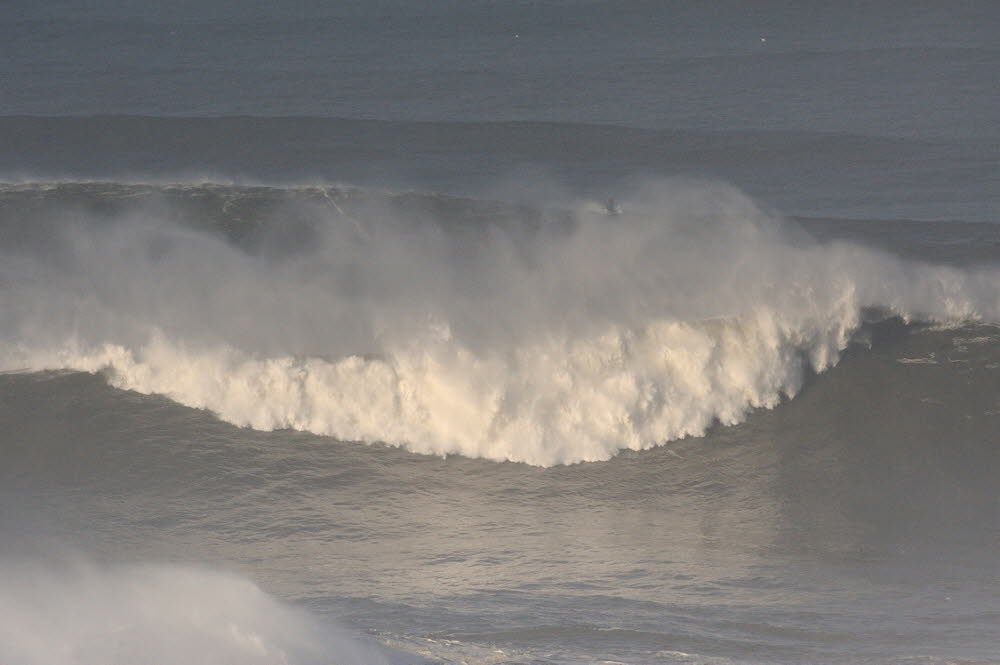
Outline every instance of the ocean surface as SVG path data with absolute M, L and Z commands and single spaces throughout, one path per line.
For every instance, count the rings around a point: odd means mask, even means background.
M 1000 10 L 993 2 L 708 3 L 551 1 L 275 2 L 13 2 L 0 11 L 0 656 L 3 665 L 542 665 L 997 665 L 1000 661 L 1000 37 Z

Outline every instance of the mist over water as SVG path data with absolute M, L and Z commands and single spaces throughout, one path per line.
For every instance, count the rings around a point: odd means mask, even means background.
M 43 563 L 0 560 L 0 659 L 22 665 L 65 665 L 95 663 L 130 665 L 144 661 L 166 665 L 254 663 L 295 665 L 330 664 L 360 665 L 387 664 L 388 660 L 372 646 L 359 644 L 338 630 L 268 596 L 253 583 L 233 575 L 201 569 L 162 565 L 100 566 L 79 562 Z
M 644 449 L 685 436 L 701 436 L 712 423 L 740 423 L 752 408 L 773 406 L 799 392 L 806 372 L 821 372 L 834 365 L 866 314 L 930 322 L 998 321 L 1000 310 L 994 269 L 933 267 L 846 243 L 821 244 L 728 186 L 683 181 L 649 182 L 621 202 L 623 213 L 611 215 L 593 203 L 556 215 L 528 218 L 503 208 L 478 223 L 448 215 L 446 208 L 412 211 L 382 195 L 353 204 L 349 190 L 313 189 L 308 197 L 273 189 L 267 205 L 251 200 L 261 191 L 223 187 L 223 207 L 244 205 L 253 216 L 221 222 L 153 201 L 102 217 L 73 206 L 55 214 L 62 221 L 51 236 L 9 219 L 8 232 L 23 239 L 7 249 L 2 271 L 6 331 L 3 352 L 5 369 L 72 369 L 101 373 L 116 387 L 166 395 L 184 404 L 208 409 L 230 423 L 262 429 L 292 428 L 349 440 L 390 443 L 421 453 L 463 455 L 544 465 L 608 459 L 620 449 Z M 186 203 L 216 190 L 213 185 L 180 187 Z

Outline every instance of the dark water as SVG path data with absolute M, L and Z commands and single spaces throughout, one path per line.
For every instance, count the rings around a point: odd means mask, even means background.
M 885 136 L 996 138 L 997 91 L 990 85 L 998 53 L 996 8 L 990 2 L 846 4 L 763 2 L 749 8 L 735 1 L 696 5 L 674 2 L 426 2 L 327 3 L 304 1 L 285 3 L 246 2 L 238 12 L 221 2 L 180 2 L 167 7 L 152 3 L 13 3 L 4 22 L 9 83 L 4 113 L 37 115 L 312 116 L 437 121 L 563 121 L 683 129 L 805 130 Z
M 0 609 L 0 660 L 6 663 L 489 663 L 938 664 L 1000 663 L 1000 493 L 1000 290 L 996 118 L 1000 15 L 990 3 L 759 4 L 440 2 L 243 4 L 238 12 L 217 3 L 13 3 L 0 18 Z

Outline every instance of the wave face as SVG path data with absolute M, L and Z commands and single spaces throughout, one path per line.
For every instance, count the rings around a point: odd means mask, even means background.
M 719 185 L 668 180 L 637 188 L 612 216 L 593 203 L 570 211 L 529 210 L 433 195 L 397 194 L 333 187 L 288 188 L 96 183 L 28 184 L 3 187 L 3 229 L 8 237 L 0 270 L 0 364 L 7 370 L 69 369 L 103 373 L 114 387 L 166 395 L 182 404 L 210 410 L 229 423 L 261 429 L 295 428 L 347 440 L 389 443 L 423 454 L 452 454 L 548 465 L 608 459 L 622 449 L 639 450 L 741 421 L 753 408 L 772 407 L 798 393 L 807 374 L 831 368 L 868 315 L 937 322 L 1000 321 L 1000 273 L 992 269 L 935 266 L 843 242 L 819 243 L 733 189 Z

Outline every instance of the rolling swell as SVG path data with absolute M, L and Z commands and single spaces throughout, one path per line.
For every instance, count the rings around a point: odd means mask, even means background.
M 552 204 L 553 192 L 581 192 L 596 198 L 619 194 L 620 183 L 640 174 L 681 174 L 723 179 L 788 213 L 863 218 L 881 217 L 994 222 L 999 203 L 994 182 L 997 137 L 985 136 L 942 138 L 920 133 L 907 137 L 787 129 L 787 117 L 774 129 L 647 128 L 576 122 L 422 122 L 319 117 L 157 117 L 119 115 L 84 117 L 0 116 L 0 179 L 27 182 L 41 174 L 73 180 L 81 175 L 109 180 L 171 182 L 177 178 L 218 181 L 221 175 L 239 174 L 248 183 L 348 182 L 362 185 L 452 192 L 479 198 L 526 199 L 544 205 Z M 961 177 L 955 175 L 954 164 L 961 164 Z
M 321 625 L 310 616 L 271 597 L 249 581 L 235 576 L 201 569 L 159 565 L 101 567 L 74 562 L 50 567 L 4 560 L 0 562 L 0 617 L 4 617 L 0 635 L 0 653 L 6 662 L 58 665 L 85 662 L 155 662 L 168 664 L 281 663 L 364 665 L 373 663 L 388 665 L 389 657 L 368 644 L 358 643 L 328 625 Z
M 333 187 L 253 188 L 213 185 L 131 185 L 116 183 L 30 184 L 4 187 L 2 223 L 8 238 L 0 280 L 4 317 L 0 353 L 3 369 L 72 369 L 102 373 L 116 387 L 166 395 L 181 403 L 210 410 L 228 422 L 260 429 L 295 428 L 348 440 L 381 441 L 422 453 L 462 455 L 545 465 L 607 459 L 622 449 L 645 449 L 685 436 L 701 436 L 713 423 L 736 424 L 753 408 L 771 407 L 799 392 L 806 374 L 830 368 L 864 322 L 863 312 L 931 322 L 1000 321 L 995 268 L 935 266 L 840 242 L 819 243 L 729 187 L 671 181 L 640 189 L 623 201 L 624 214 L 612 218 L 591 203 L 554 213 L 446 197 Z

